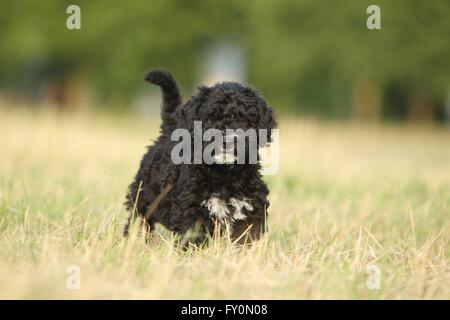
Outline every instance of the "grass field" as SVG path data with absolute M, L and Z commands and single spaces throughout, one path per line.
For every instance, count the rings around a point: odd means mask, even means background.
M 0 108 L 0 298 L 132 298 L 307 299 L 328 298 L 347 299 L 412 298 L 450 299 L 449 251 L 450 183 L 450 130 L 445 128 L 347 123 L 334 123 L 282 118 L 280 122 L 280 169 L 277 175 L 266 177 L 270 190 L 269 233 L 258 243 L 250 248 L 236 248 L 225 240 L 217 242 L 205 249 L 180 252 L 174 248 L 171 234 L 159 227 L 155 240 L 147 244 L 134 232 L 126 242 L 120 233 L 127 214 L 123 208 L 124 194 L 147 144 L 157 133 L 159 120 L 87 114 L 57 115 L 51 112 L 9 111 Z M 67 289 L 68 269 L 72 265 L 80 266 L 81 286 L 79 290 Z M 381 285 L 379 289 L 368 289 L 368 266 L 374 266 L 380 273 Z

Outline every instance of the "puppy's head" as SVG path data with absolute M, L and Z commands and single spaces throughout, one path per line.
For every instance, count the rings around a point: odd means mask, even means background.
M 200 122 L 203 137 L 210 141 L 215 141 L 219 132 L 222 136 L 223 150 L 214 149 L 213 153 L 216 164 L 237 164 L 238 148 L 237 144 L 241 138 L 246 139 L 245 150 L 247 162 L 251 143 L 255 142 L 256 148 L 268 146 L 272 140 L 272 131 L 277 125 L 273 110 L 259 94 L 252 88 L 233 82 L 223 82 L 210 87 L 202 86 L 198 88 L 198 92 L 188 101 L 177 109 L 174 115 L 179 128 L 188 129 L 194 136 L 194 128 L 198 131 Z M 207 142 L 203 141 L 202 151 L 207 147 Z

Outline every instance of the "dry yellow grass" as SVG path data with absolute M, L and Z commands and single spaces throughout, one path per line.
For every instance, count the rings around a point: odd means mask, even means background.
M 127 242 L 119 236 L 126 214 L 122 206 L 125 190 L 136 170 L 145 145 L 156 135 L 159 119 L 154 120 L 86 114 L 58 116 L 51 112 L 9 111 L 0 108 L 0 298 L 234 298 L 238 299 L 381 298 L 450 298 L 449 251 L 450 181 L 450 129 L 432 127 L 364 125 L 352 123 L 329 123 L 296 119 L 280 119 L 281 151 L 279 174 L 266 177 L 271 189 L 269 232 L 262 241 L 247 249 L 233 247 L 226 241 L 218 241 L 205 249 L 180 252 L 173 248 L 173 237 L 160 227 L 156 240 L 148 245 L 134 233 Z M 66 285 L 69 265 L 79 265 L 81 272 L 81 289 L 69 290 Z M 375 265 L 381 271 L 381 286 L 378 291 L 367 288 L 367 266 Z

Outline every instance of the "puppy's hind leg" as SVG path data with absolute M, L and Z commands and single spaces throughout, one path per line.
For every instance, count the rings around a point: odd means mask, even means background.
M 149 237 L 151 233 L 155 228 L 155 222 L 151 219 L 146 220 L 145 217 L 141 217 L 140 221 L 138 234 L 140 235 L 140 234 L 144 233 L 146 237 Z M 128 237 L 130 228 L 132 224 L 136 219 L 137 215 L 130 210 L 130 212 L 126 223 L 124 227 L 123 234 L 124 238 Z
M 130 226 L 132 221 L 134 221 L 136 217 L 136 213 L 135 215 L 134 210 L 130 210 L 129 213 L 129 217 L 128 215 L 127 221 L 124 227 L 123 232 L 123 237 L 128 237 L 129 231 Z
M 137 189 L 135 186 L 137 185 L 137 181 L 135 180 L 130 187 L 130 189 L 127 202 L 126 203 L 129 213 L 126 224 L 125 225 L 123 231 L 123 237 L 127 237 L 128 236 L 130 227 L 138 215 L 138 206 L 140 199 L 140 195 L 143 190 L 142 187 L 142 180 L 140 180 Z M 132 195 L 135 194 L 134 198 Z

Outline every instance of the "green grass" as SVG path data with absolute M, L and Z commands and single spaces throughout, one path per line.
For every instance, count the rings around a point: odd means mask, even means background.
M 353 123 L 329 123 L 295 119 L 280 119 L 281 149 L 279 174 L 265 177 L 270 187 L 269 233 L 251 248 L 235 248 L 225 239 L 215 242 L 205 249 L 181 252 L 174 248 L 172 235 L 162 228 L 157 229 L 156 237 L 147 245 L 135 230 L 126 242 L 121 237 L 121 230 L 127 215 L 122 205 L 125 192 L 147 144 L 157 134 L 159 118 L 154 120 L 89 114 L 57 115 L 51 112 L 9 111 L 0 108 L 0 298 L 142 298 L 297 299 L 336 298 L 341 299 L 418 298 L 450 299 L 450 280 L 448 256 L 450 201 L 450 129 L 416 126 L 361 125 Z M 81 266 L 81 290 L 67 290 L 67 268 L 71 265 Z M 381 289 L 368 290 L 366 268 L 376 264 L 381 270 Z

